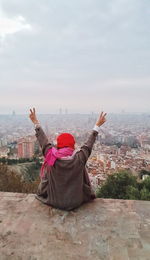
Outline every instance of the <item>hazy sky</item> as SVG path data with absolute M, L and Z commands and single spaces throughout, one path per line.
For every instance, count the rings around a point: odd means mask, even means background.
M 127 112 L 150 112 L 150 0 L 144 0 L 41 0 L 0 0 L 0 113 L 9 113 L 14 110 L 18 113 L 27 113 L 30 106 L 35 106 L 40 113 L 52 113 L 57 111 L 60 107 L 63 109 L 67 108 L 71 112 L 85 112 L 97 111 L 103 109 L 108 112 L 119 112 L 123 110 Z

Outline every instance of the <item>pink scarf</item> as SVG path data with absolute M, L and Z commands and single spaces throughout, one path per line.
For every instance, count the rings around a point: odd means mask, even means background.
M 68 156 L 72 156 L 72 155 L 74 151 L 75 150 L 69 147 L 65 147 L 60 149 L 55 149 L 57 148 L 53 147 L 47 151 L 44 162 L 41 168 L 40 175 L 41 178 L 45 177 L 44 176 L 44 171 L 47 165 L 52 166 L 53 166 L 55 162 L 58 158 L 62 158 L 65 157 L 67 158 Z

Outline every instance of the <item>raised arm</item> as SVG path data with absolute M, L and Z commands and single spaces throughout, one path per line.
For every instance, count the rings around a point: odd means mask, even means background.
M 30 112 L 29 117 L 33 123 L 35 127 L 36 135 L 38 141 L 41 148 L 43 152 L 44 155 L 47 149 L 45 148 L 50 148 L 51 144 L 48 143 L 48 139 L 43 130 L 38 119 L 37 118 L 35 108 L 31 109 L 30 108 Z
M 85 164 L 88 159 L 88 158 L 90 155 L 95 141 L 99 131 L 101 125 L 103 125 L 106 121 L 106 116 L 107 114 L 103 112 L 102 111 L 98 118 L 92 132 L 89 137 L 86 143 L 82 146 L 80 151 L 79 154 L 81 161 Z

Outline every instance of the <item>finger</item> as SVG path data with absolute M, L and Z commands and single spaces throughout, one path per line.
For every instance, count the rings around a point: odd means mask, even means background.
M 100 115 L 101 118 L 103 115 L 103 110 Z
M 31 115 L 32 113 L 32 109 L 30 109 Z
M 107 114 L 106 112 L 103 116 L 105 117 Z
M 33 108 L 33 112 L 35 115 L 35 108 Z

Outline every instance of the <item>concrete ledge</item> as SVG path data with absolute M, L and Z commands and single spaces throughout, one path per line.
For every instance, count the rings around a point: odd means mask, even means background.
M 36 200 L 33 194 L 5 193 L 0 191 L 0 260 L 10 259 L 15 260 L 25 259 L 29 260 L 80 260 L 143 260 L 150 260 L 150 202 L 144 201 L 130 201 L 107 199 L 97 199 L 93 202 L 84 205 L 78 209 L 70 212 L 66 212 L 49 207 Z

